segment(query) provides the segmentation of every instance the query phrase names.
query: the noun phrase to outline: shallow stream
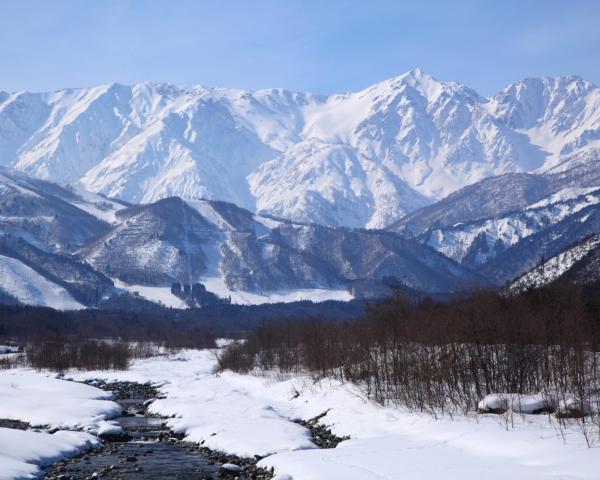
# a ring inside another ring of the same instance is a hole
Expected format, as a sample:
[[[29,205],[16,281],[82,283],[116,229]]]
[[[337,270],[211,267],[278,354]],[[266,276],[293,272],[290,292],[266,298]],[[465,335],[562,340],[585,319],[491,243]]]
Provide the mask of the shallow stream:
[[[53,465],[45,470],[45,479],[74,480],[100,478],[105,479],[140,480],[179,479],[194,480],[224,478],[218,475],[220,465],[199,452],[193,445],[185,443],[174,437],[166,426],[165,419],[152,417],[145,413],[144,403],[154,397],[135,397],[146,390],[152,393],[150,388],[131,387],[136,384],[121,384],[116,392],[116,401],[123,407],[123,416],[115,419],[125,432],[126,436],[122,441],[105,442],[103,446],[82,456],[66,460]],[[105,388],[110,390],[110,384]]]

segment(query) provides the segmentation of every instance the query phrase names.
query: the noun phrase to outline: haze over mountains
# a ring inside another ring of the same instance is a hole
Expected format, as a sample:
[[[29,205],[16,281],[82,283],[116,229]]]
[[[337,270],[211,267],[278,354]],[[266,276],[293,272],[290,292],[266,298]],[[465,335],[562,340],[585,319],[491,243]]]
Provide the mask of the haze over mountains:
[[[197,87],[181,88],[168,84],[145,83],[129,86],[114,84],[44,93],[0,93],[0,163],[34,176],[63,184],[77,184],[89,190],[136,203],[146,203],[170,196],[227,200],[247,209],[297,221],[334,226],[381,228],[455,191],[490,176],[514,172],[559,173],[597,161],[600,145],[600,88],[576,76],[526,79],[508,86],[492,98],[485,98],[471,89],[455,82],[442,82],[417,69],[357,92],[326,96],[275,89],[255,91]]]

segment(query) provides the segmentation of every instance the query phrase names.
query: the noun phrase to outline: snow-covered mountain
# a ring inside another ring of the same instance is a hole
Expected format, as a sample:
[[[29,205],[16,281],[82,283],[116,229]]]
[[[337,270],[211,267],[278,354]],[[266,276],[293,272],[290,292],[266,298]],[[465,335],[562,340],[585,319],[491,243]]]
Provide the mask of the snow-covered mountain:
[[[53,307],[66,310],[81,309],[85,306],[74,300],[73,296],[63,287],[49,280],[24,263],[14,258],[4,256],[0,254],[0,284],[4,293],[10,295],[21,303],[28,304]]]
[[[279,295],[300,290],[342,290],[362,297],[365,286],[369,291],[391,281],[416,290],[432,292],[444,292],[468,289],[482,280],[443,255],[419,243],[385,231],[361,230],[294,223],[258,216],[229,203],[203,200],[185,201],[177,197],[170,197],[153,203],[127,208],[117,213],[119,221],[108,233],[90,242],[77,251],[77,256],[111,278],[127,284],[170,288],[173,283],[187,284],[202,283],[210,291],[224,297],[237,297],[239,292],[260,296]]]
[[[498,254],[527,237],[550,227],[573,215],[591,206],[600,205],[600,186],[591,188],[569,188],[563,189],[527,206],[523,209],[513,211],[507,214],[466,223],[461,223],[446,227],[429,229],[421,238],[425,243],[449,257],[471,268],[476,269],[493,258]]]
[[[455,82],[442,82],[417,69],[355,93],[324,96],[275,89],[255,91],[197,87],[181,88],[167,84],[146,83],[130,86],[114,84],[44,93],[0,93],[0,163],[43,179],[79,185],[89,190],[136,203],[147,203],[174,195],[187,199],[209,198],[233,202],[247,209],[297,221],[356,227],[384,227],[458,189],[487,177],[514,172],[559,172],[597,162],[600,146],[600,89],[577,77],[530,79],[510,85],[490,100]]]
[[[510,174],[487,179],[465,188],[432,205],[419,210],[390,226],[389,230],[400,232],[435,249],[491,282],[500,285],[513,280],[536,266],[545,259],[555,256],[571,245],[581,241],[590,235],[600,232],[600,179],[596,174],[597,168],[585,168],[585,181],[581,176],[580,167],[556,174],[533,175],[525,174]]]
[[[531,78],[520,81],[506,87],[488,103],[488,108],[493,115],[510,128],[526,136],[531,144],[537,146],[546,156],[544,171],[562,171],[587,162],[597,162],[600,155],[600,89],[590,82],[575,76],[553,78]]]
[[[464,290],[482,283],[479,277],[436,251],[416,241],[383,230],[364,230],[296,223],[258,215],[227,202],[203,200],[183,200],[178,197],[170,197],[147,204],[132,205],[80,190],[69,189],[0,167],[0,301],[15,299],[22,302],[65,308],[103,305],[126,292],[134,293],[134,299],[143,298],[175,307],[231,300],[237,303],[259,303],[305,299],[319,301],[329,299],[345,300],[389,292],[391,284],[434,293]]]
[[[600,234],[595,234],[568,248],[521,276],[510,285],[508,291],[518,292],[533,288],[537,288],[559,280],[580,284],[592,283],[600,279]]]

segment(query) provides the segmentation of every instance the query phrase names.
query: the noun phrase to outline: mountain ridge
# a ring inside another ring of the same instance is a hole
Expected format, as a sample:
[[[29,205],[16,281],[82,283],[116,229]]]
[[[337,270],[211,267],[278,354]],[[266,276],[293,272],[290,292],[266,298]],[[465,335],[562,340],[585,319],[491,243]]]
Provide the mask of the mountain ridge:
[[[490,99],[457,82],[443,82],[417,69],[351,93],[323,95],[277,89],[245,90],[196,86],[182,88],[169,83],[146,82],[130,86],[114,83],[90,88],[68,89],[42,93],[0,93],[0,163],[61,184],[71,183],[133,203],[146,203],[170,196],[231,201],[249,210],[303,222],[340,226],[380,228],[465,186],[497,174],[561,172],[593,163],[600,152],[600,89],[578,77],[526,79],[508,86]]]
[[[261,216],[228,202],[205,200],[184,200],[178,197],[167,197],[148,204],[127,204],[80,190],[70,190],[48,182],[29,178],[24,174],[0,168],[0,206],[13,208],[0,217],[0,297],[62,308],[80,308],[111,304],[118,297],[127,296],[119,305],[134,305],[145,299],[174,308],[232,302],[241,304],[283,302],[305,299],[319,301],[331,299],[373,298],[389,292],[394,285],[438,295],[470,288],[485,282],[479,277],[430,247],[387,231],[304,224]]]

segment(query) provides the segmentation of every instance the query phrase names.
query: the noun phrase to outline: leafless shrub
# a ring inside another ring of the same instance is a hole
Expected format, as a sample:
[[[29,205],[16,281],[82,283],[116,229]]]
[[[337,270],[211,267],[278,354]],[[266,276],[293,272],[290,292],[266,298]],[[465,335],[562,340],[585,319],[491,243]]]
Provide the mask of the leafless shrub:
[[[44,369],[61,372],[71,369],[90,370],[98,370],[127,369],[132,356],[133,351],[128,343],[119,341],[82,340],[78,341],[68,340],[59,337],[33,343],[29,343],[26,347],[25,356],[27,365],[37,370]]]
[[[599,359],[600,343],[600,313],[594,301],[596,297],[574,288],[540,290],[509,298],[490,293],[482,293],[469,298],[447,303],[424,301],[417,305],[399,297],[373,305],[361,320],[340,325],[317,320],[310,320],[288,324],[266,324],[250,333],[246,343],[226,349],[219,358],[219,368],[247,372],[253,369],[277,369],[284,372],[309,372],[317,378],[330,377],[359,384],[377,402],[395,404],[436,415],[473,411],[482,397],[490,393],[543,394],[556,399],[573,398],[590,403],[600,391]],[[598,424],[597,411],[594,417],[583,416],[577,420],[583,424]]]

